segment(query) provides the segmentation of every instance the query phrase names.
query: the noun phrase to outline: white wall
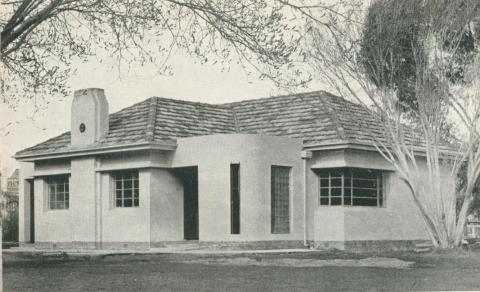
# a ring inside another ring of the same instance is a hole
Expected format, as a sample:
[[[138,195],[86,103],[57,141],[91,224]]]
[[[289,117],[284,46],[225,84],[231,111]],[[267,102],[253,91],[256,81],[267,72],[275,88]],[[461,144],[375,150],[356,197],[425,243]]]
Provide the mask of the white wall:
[[[151,227],[150,232],[150,239],[152,242],[175,241],[180,241],[184,239],[183,208],[183,187],[180,181],[173,175],[172,170],[162,169],[151,169],[151,185],[150,189],[151,195],[150,216],[150,223]]]
[[[204,241],[245,241],[268,240],[301,240],[303,236],[303,196],[302,181],[303,169],[300,154],[302,147],[302,140],[258,135],[230,134],[223,134],[190,138],[178,139],[178,147],[173,157],[172,166],[176,167],[189,166],[198,166],[199,208],[199,240]],[[291,230],[289,234],[271,234],[271,165],[292,166],[291,174],[290,213]],[[230,233],[230,163],[240,163],[240,234],[235,236]]]

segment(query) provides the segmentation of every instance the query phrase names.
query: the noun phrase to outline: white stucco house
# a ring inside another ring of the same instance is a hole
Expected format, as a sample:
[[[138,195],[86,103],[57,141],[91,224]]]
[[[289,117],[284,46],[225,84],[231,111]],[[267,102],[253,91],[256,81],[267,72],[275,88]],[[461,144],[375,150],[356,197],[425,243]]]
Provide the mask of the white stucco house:
[[[377,153],[371,142],[373,137],[382,135],[382,127],[365,108],[325,92],[315,92],[266,98],[217,105],[154,97],[109,115],[108,103],[102,89],[76,90],[71,111],[71,131],[16,153],[20,168],[20,228],[19,240],[23,243],[32,243],[41,248],[149,248],[191,240],[199,243],[230,246],[289,247],[308,245],[345,249],[361,247],[409,246],[416,241],[429,240],[423,222],[405,185],[399,179],[392,166]]]

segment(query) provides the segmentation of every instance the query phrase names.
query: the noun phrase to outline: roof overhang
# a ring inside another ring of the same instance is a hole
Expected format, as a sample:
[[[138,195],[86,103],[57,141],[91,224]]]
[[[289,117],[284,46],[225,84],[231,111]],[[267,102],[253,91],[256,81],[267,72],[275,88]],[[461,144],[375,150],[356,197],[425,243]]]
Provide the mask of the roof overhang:
[[[378,152],[379,150],[374,146],[370,144],[364,143],[340,142],[323,142],[321,143],[312,144],[304,146],[304,150],[317,151],[333,150],[350,149],[358,150],[371,151]],[[453,157],[461,155],[461,153],[456,151],[445,149],[440,150],[440,154],[449,157]],[[423,147],[415,146],[412,149],[415,155],[421,157],[425,157],[426,153]]]
[[[56,152],[44,153],[38,153],[21,155],[15,155],[14,158],[18,161],[26,162],[30,162],[42,160],[54,159],[69,158],[76,157],[118,153],[124,152],[148,150],[157,150],[172,151],[176,149],[177,145],[176,143],[156,143],[149,142],[145,143],[136,143],[124,145],[103,146],[93,146],[85,148],[71,149],[61,150]]]

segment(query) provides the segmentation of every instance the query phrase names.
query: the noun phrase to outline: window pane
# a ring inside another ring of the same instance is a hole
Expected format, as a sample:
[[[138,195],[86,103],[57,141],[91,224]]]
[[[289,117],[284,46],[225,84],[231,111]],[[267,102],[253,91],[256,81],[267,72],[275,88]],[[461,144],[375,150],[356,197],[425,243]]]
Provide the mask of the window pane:
[[[345,197],[344,200],[344,205],[351,205],[351,197]]]
[[[57,193],[57,201],[64,201],[65,200],[64,193]]]
[[[136,189],[134,191],[134,198],[138,199],[139,197],[139,191],[140,190]]]
[[[124,202],[124,207],[132,207],[132,199],[125,199]]]
[[[139,182],[137,178],[135,181],[134,179],[134,188],[137,188],[138,190],[139,186]]]
[[[331,200],[331,205],[341,205],[341,197],[332,197]]]
[[[290,197],[290,167],[272,166],[271,169],[271,205],[272,203],[271,212],[271,227],[272,233],[289,233],[290,217],[289,203]]]
[[[54,184],[50,184],[48,187],[49,191],[49,194],[55,194],[55,186]]]
[[[329,200],[327,199],[329,198],[321,198],[320,200],[320,204],[323,205],[328,205]]]
[[[122,207],[122,200],[121,199],[117,199],[116,202],[116,207]]]
[[[121,190],[122,188],[122,182],[121,180],[117,180],[115,184],[116,191],[117,190]]]
[[[53,202],[52,200],[49,204],[49,209],[55,209],[56,207],[54,200]]]
[[[355,179],[354,177],[353,182],[354,188],[376,188],[377,186],[377,179]]]
[[[331,196],[341,196],[342,194],[342,188],[331,188]]]
[[[329,193],[329,189],[327,188],[321,188],[320,191],[320,196],[324,197],[328,197]]]
[[[331,181],[331,187],[341,187],[342,185],[342,179],[340,178],[332,178]]]
[[[129,180],[125,180],[124,183],[124,188],[127,189],[131,189],[132,187],[132,180],[128,179]]]
[[[329,185],[329,179],[327,178],[321,178],[320,181],[320,187],[328,187]]]
[[[137,207],[139,206],[139,199],[134,199],[134,206]]]
[[[355,198],[354,196],[353,201],[353,205],[356,206],[377,206],[377,201],[375,197],[375,199],[365,198]]]
[[[117,190],[116,193],[116,199],[121,199],[122,197],[122,191],[121,190]]]
[[[69,200],[65,201],[65,209],[68,209],[69,207],[69,201],[67,201]]]
[[[124,198],[129,199],[127,198],[132,198],[132,190],[130,189],[125,189],[124,192]]]
[[[353,192],[353,197],[364,197],[375,198],[376,200],[377,194],[377,190],[375,189],[354,189]]]

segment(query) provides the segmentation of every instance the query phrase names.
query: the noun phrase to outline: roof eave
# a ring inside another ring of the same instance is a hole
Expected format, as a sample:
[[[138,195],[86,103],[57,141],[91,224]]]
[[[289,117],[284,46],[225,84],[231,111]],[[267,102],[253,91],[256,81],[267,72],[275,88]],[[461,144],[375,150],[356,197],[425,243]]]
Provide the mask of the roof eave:
[[[161,143],[143,142],[145,143],[138,143],[123,145],[118,145],[106,146],[102,147],[94,146],[88,148],[74,149],[68,149],[68,150],[51,153],[37,153],[33,154],[17,155],[13,156],[17,161],[24,162],[31,162],[39,160],[66,158],[95,155],[115,153],[131,151],[152,150],[159,150],[172,151],[176,149],[177,145],[175,142],[167,143],[169,142]]]
[[[308,145],[304,146],[304,150],[317,151],[332,150],[351,149],[369,151],[373,151],[378,152],[378,149],[374,146],[370,144],[366,143],[351,142],[345,141],[339,142],[322,142]],[[417,147],[413,147],[414,154],[417,156],[426,156],[425,150],[421,147],[415,146]],[[457,156],[462,153],[450,150],[440,150],[441,154],[448,156]]]

